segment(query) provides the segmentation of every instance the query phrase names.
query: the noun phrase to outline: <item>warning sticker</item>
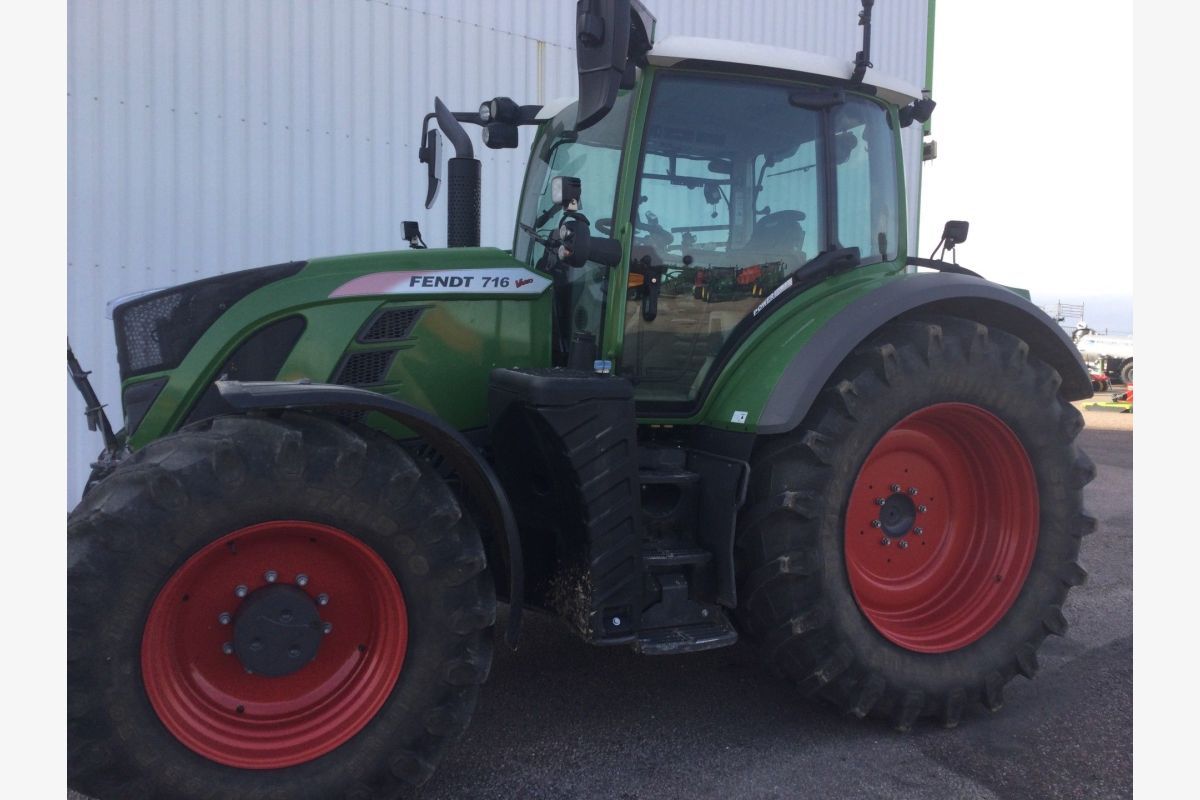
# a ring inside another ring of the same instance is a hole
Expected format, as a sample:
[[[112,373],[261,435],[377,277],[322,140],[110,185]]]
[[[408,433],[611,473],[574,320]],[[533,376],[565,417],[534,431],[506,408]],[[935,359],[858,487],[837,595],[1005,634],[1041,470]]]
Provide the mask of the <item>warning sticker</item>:
[[[489,269],[456,269],[417,271],[386,271],[357,277],[338,287],[330,294],[329,298],[371,295],[483,294],[526,295],[540,295],[551,283],[549,279],[519,267]]]

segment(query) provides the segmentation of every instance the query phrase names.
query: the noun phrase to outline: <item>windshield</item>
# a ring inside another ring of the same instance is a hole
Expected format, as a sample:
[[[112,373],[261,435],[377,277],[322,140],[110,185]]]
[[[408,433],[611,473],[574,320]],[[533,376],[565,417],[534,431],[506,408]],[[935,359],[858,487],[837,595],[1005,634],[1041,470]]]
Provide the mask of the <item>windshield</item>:
[[[581,210],[591,222],[593,233],[602,236],[610,236],[623,148],[633,92],[624,91],[619,93],[612,110],[600,122],[581,132],[574,132],[578,103],[572,103],[545,125],[533,148],[517,221],[536,229],[544,238],[561,220],[561,209],[552,202],[551,182],[554,177],[564,175],[580,178],[582,185]],[[560,333],[569,339],[581,333],[588,334],[599,343],[607,289],[608,268],[590,262],[583,267],[564,272],[563,277],[569,284],[569,301],[564,315],[569,321],[569,330]],[[518,226],[514,250],[515,257],[536,268],[545,248]]]
[[[635,208],[631,263],[662,275],[656,311],[648,308],[643,287],[631,278],[626,317],[625,342],[620,371],[634,381],[638,400],[683,403],[694,401],[732,333],[810,260],[838,248],[857,247],[861,264],[894,259],[898,235],[896,167],[893,135],[884,105],[849,95],[826,112],[819,103],[792,102],[797,87],[773,83],[683,75],[665,75],[657,80],[649,109]]]

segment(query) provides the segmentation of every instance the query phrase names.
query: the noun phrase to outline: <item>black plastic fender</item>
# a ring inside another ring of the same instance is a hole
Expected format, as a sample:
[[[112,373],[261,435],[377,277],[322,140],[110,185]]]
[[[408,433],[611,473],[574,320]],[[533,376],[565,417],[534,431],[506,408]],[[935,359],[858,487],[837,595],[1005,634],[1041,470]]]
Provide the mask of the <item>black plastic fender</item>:
[[[921,273],[903,276],[849,303],[815,334],[809,342],[797,352],[772,389],[756,427],[758,434],[775,434],[789,431],[797,427],[836,368],[858,345],[886,323],[922,312],[957,316],[999,328],[1025,340],[1033,353],[1058,371],[1062,378],[1061,392],[1069,401],[1092,397],[1091,381],[1081,356],[1064,330],[1032,303],[1003,286],[965,274]]]
[[[470,495],[484,509],[497,532],[502,532],[509,569],[509,601],[511,607],[506,639],[511,646],[516,646],[524,598],[524,576],[520,537],[510,503],[494,471],[462,434],[437,416],[411,405],[368,390],[348,386],[310,383],[216,381],[216,386],[222,398],[238,411],[270,409],[323,409],[372,411],[387,415],[415,432],[438,452],[460,477]]]

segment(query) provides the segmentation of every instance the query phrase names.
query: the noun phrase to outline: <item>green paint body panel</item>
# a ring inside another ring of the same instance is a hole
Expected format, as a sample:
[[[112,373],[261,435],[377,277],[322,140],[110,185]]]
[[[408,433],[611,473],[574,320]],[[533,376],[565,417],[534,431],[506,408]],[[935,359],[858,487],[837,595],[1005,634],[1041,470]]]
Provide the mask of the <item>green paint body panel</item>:
[[[852,301],[905,274],[902,260],[857,269],[829,279],[790,300],[786,308],[777,309],[747,337],[718,377],[700,409],[693,415],[682,418],[661,417],[639,420],[644,423],[682,425],[701,424],[720,429],[752,433],[771,391],[789,364],[817,330]],[[746,412],[745,422],[733,422],[735,412]]]
[[[306,328],[276,379],[330,382],[346,354],[376,350],[399,350],[382,383],[369,388],[436,413],[459,430],[486,426],[487,377],[492,367],[547,366],[550,362],[550,291],[535,295],[441,294],[404,295],[398,294],[330,298],[330,293],[352,279],[377,272],[456,269],[519,268],[544,279],[498,248],[462,248],[450,250],[413,250],[313,259],[298,274],[263,287],[237,302],[204,333],[177,369],[136,377],[122,386],[166,376],[169,380],[129,443],[136,449],[178,428],[235,348],[262,326],[298,314],[306,319]],[[424,310],[411,335],[399,343],[357,343],[356,335],[376,311],[383,307],[420,307]],[[391,432],[402,437],[407,432],[391,424]]]

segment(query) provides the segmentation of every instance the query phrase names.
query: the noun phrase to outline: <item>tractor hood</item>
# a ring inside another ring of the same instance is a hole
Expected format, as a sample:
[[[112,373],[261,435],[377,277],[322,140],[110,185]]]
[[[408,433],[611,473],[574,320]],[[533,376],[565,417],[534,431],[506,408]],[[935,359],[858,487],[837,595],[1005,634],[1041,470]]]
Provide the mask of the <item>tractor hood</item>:
[[[126,429],[134,446],[209,416],[228,412],[212,387],[215,380],[306,380],[367,388],[438,413],[461,430],[486,423],[486,375],[496,366],[546,366],[550,363],[551,280],[495,247],[409,250],[323,258],[231,273],[134,297],[115,305],[113,316],[122,379]]]

